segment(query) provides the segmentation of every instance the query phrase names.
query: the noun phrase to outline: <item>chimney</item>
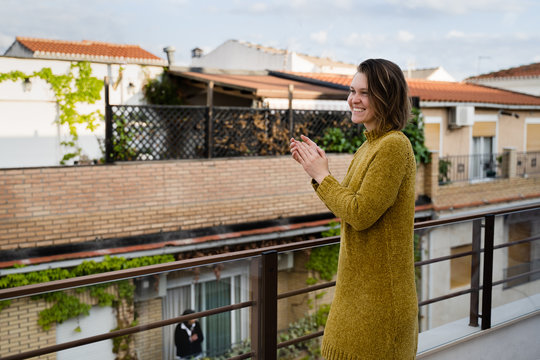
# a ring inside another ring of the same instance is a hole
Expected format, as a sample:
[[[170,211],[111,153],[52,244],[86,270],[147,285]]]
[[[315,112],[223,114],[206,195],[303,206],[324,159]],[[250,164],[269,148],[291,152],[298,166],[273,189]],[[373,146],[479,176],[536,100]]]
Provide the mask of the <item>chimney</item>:
[[[168,46],[163,49],[163,51],[167,54],[167,58],[169,67],[173,65],[174,63],[174,56],[175,48],[172,46]]]
[[[200,58],[203,54],[203,50],[200,48],[195,48],[191,50],[192,54],[192,58]]]

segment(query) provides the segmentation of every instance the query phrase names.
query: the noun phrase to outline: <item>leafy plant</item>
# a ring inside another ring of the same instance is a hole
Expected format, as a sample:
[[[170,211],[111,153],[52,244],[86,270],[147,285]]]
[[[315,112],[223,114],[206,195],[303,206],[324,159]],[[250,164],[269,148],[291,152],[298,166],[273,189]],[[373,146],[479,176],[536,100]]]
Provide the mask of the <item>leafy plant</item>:
[[[345,134],[341,128],[334,127],[325,129],[323,136],[320,141],[321,148],[327,152],[342,153],[354,153],[361,145],[366,139],[362,131],[358,134]]]
[[[6,73],[0,73],[0,83],[7,80],[16,81],[27,81],[34,78],[38,78],[47,82],[54,94],[59,110],[59,118],[57,121],[60,126],[67,129],[68,139],[61,141],[61,145],[65,147],[69,152],[64,155],[59,164],[65,164],[70,160],[81,156],[82,150],[78,143],[79,136],[77,126],[82,125],[92,132],[95,131],[103,117],[99,110],[94,111],[84,114],[78,112],[77,108],[79,104],[93,104],[101,98],[100,93],[103,86],[103,81],[92,76],[92,70],[89,62],[85,62],[71,63],[68,73],[60,75],[55,75],[50,68],[44,68],[31,74],[27,74],[20,71],[13,71]]]
[[[449,183],[450,182],[449,171],[451,166],[451,162],[452,161],[441,158],[439,159],[438,172],[439,170],[438,181],[440,185]]]
[[[144,257],[127,260],[121,257],[112,257],[106,256],[102,262],[90,261],[84,261],[76,267],[70,270],[58,268],[26,273],[10,274],[0,278],[0,289],[8,288],[70,278],[75,277],[155,264],[174,261],[174,257],[170,255],[160,255],[151,257]],[[90,308],[89,304],[81,303],[76,296],[65,292],[53,292],[32,297],[33,300],[43,299],[52,304],[50,307],[40,312],[38,323],[45,330],[49,329],[52,323],[61,323],[66,320],[81,315],[87,315]],[[133,298],[134,286],[128,281],[122,281],[117,283],[116,295],[105,291],[111,284],[100,284],[78,289],[76,292],[89,291],[91,296],[97,299],[100,306],[115,306],[119,299],[126,299],[129,303]],[[0,311],[11,304],[7,301],[2,303]]]
[[[413,116],[407,124],[405,128],[403,129],[403,133],[408,137],[411,143],[417,164],[423,163],[426,164],[430,162],[430,156],[428,148],[425,145],[425,138],[423,116],[419,109],[413,107],[412,112]]]
[[[136,158],[137,154],[137,150],[133,147],[132,148],[132,143],[136,135],[136,132],[134,128],[130,126],[128,120],[123,116],[116,116],[114,121],[116,128],[116,135],[113,139],[113,151],[115,155],[114,158],[121,161],[132,160]]]
[[[181,97],[177,83],[164,71],[158,79],[152,79],[144,86],[143,91],[144,96],[148,103],[158,105],[182,105],[184,102]]]

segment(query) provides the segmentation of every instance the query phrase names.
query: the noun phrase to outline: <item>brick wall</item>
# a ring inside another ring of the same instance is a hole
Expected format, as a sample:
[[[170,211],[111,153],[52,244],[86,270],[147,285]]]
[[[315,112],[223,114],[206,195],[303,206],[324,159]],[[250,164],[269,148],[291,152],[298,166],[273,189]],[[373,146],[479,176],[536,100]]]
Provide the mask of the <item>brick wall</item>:
[[[309,178],[289,156],[263,157],[135,163],[123,163],[111,165],[15,169],[0,169],[0,250],[46,246],[181,230],[227,224],[233,224],[322,213],[328,211],[313,192]],[[484,199],[526,196],[540,192],[537,179],[513,179],[471,185],[464,183],[437,188],[435,183],[437,166],[418,169],[417,195],[429,194],[436,206],[447,206],[458,203],[474,203]],[[342,179],[352,158],[349,154],[329,154],[330,168],[337,179]]]
[[[154,328],[156,329],[149,330],[135,334],[135,344],[138,360],[147,360],[162,359],[162,350],[163,342],[162,338],[163,328]],[[156,298],[149,300],[135,303],[135,310],[138,316],[138,325],[143,325],[162,320],[162,298]]]
[[[226,224],[232,224],[328,212],[311,189],[309,177],[304,174],[300,166],[288,156],[193,161],[189,160],[90,166],[17,169],[0,170],[0,250],[55,245],[179,230]],[[343,178],[352,155],[329,155],[331,169],[338,178]]]
[[[38,324],[38,313],[46,308],[46,302],[43,300],[32,300],[29,298],[12,299],[11,305],[0,312],[0,356],[14,355],[23,352],[56,344],[56,333],[55,324],[52,325],[50,330],[44,331]],[[52,360],[56,359],[56,353],[40,356],[39,359]]]
[[[438,187],[437,196],[434,202],[435,208],[442,210],[482,206],[491,204],[504,203],[508,203],[525,199],[536,198],[540,198],[540,175],[527,178],[516,177],[472,184],[465,182],[458,182]]]

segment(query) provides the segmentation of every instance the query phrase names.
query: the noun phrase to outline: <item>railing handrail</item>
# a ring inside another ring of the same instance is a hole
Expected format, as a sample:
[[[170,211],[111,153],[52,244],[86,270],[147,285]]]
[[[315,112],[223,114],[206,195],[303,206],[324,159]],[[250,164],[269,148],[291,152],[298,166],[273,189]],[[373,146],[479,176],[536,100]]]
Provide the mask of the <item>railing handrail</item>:
[[[25,296],[30,296],[53,291],[65,290],[81,286],[86,286],[106,282],[156,274],[169,271],[175,271],[189,268],[242,259],[261,255],[265,251],[274,250],[278,252],[285,252],[338,243],[340,236],[331,237],[308,240],[262,248],[252,249],[182,260],[166,263],[89,275],[43,283],[39,283],[4,289],[0,289],[0,301]],[[489,214],[500,215],[539,208],[537,204],[482,212],[472,215],[458,216],[414,223],[414,230],[423,229],[451,223],[463,222],[482,218]]]
[[[252,351],[233,358],[240,359],[252,357],[258,359],[275,358],[277,349],[323,335],[322,331],[277,344],[277,300],[333,286],[335,282],[329,282],[280,294],[277,293],[277,257],[278,253],[338,243],[340,239],[339,235],[315,240],[309,240],[257,249],[246,250],[167,263],[61,280],[0,290],[0,300],[38,294],[52,291],[65,290],[79,286],[86,286],[116,280],[122,280],[176,270],[256,257],[260,256],[260,285],[252,300],[154,322],[148,323],[68,342],[7,356],[1,359],[24,359],[129,334],[136,333],[170,325],[192,318],[201,317],[248,307],[252,307],[252,318],[259,326],[254,330],[252,322]],[[473,220],[473,250],[439,258],[438,262],[461,256],[470,256],[479,258],[479,253],[484,252],[483,271],[483,284],[479,286],[471,270],[471,284],[470,288],[418,302],[420,306],[471,293],[470,326],[478,326],[477,319],[482,318],[481,330],[485,330],[491,327],[491,305],[492,287],[529,274],[537,274],[540,270],[535,270],[494,282],[492,277],[495,221],[495,216],[531,210],[540,209],[540,204],[484,212],[473,215],[452,217],[447,219],[427,221],[415,224],[415,229],[422,229],[434,226]],[[484,248],[480,249],[480,219],[484,219]],[[509,245],[539,240],[539,236],[532,236]],[[482,315],[479,314],[477,297],[482,289]],[[430,259],[429,262],[416,262],[415,266],[425,265],[438,259]]]

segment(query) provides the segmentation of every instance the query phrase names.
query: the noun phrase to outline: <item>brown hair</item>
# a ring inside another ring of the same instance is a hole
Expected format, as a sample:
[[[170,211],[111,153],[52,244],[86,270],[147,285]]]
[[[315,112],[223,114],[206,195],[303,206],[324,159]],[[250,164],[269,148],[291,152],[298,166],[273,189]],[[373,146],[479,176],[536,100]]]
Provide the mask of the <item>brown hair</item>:
[[[367,79],[370,102],[376,121],[376,127],[375,132],[381,133],[393,130],[402,130],[406,125],[411,116],[411,105],[408,94],[408,86],[402,71],[395,63],[384,59],[369,59],[364,61],[358,66],[357,71],[364,74]]]

